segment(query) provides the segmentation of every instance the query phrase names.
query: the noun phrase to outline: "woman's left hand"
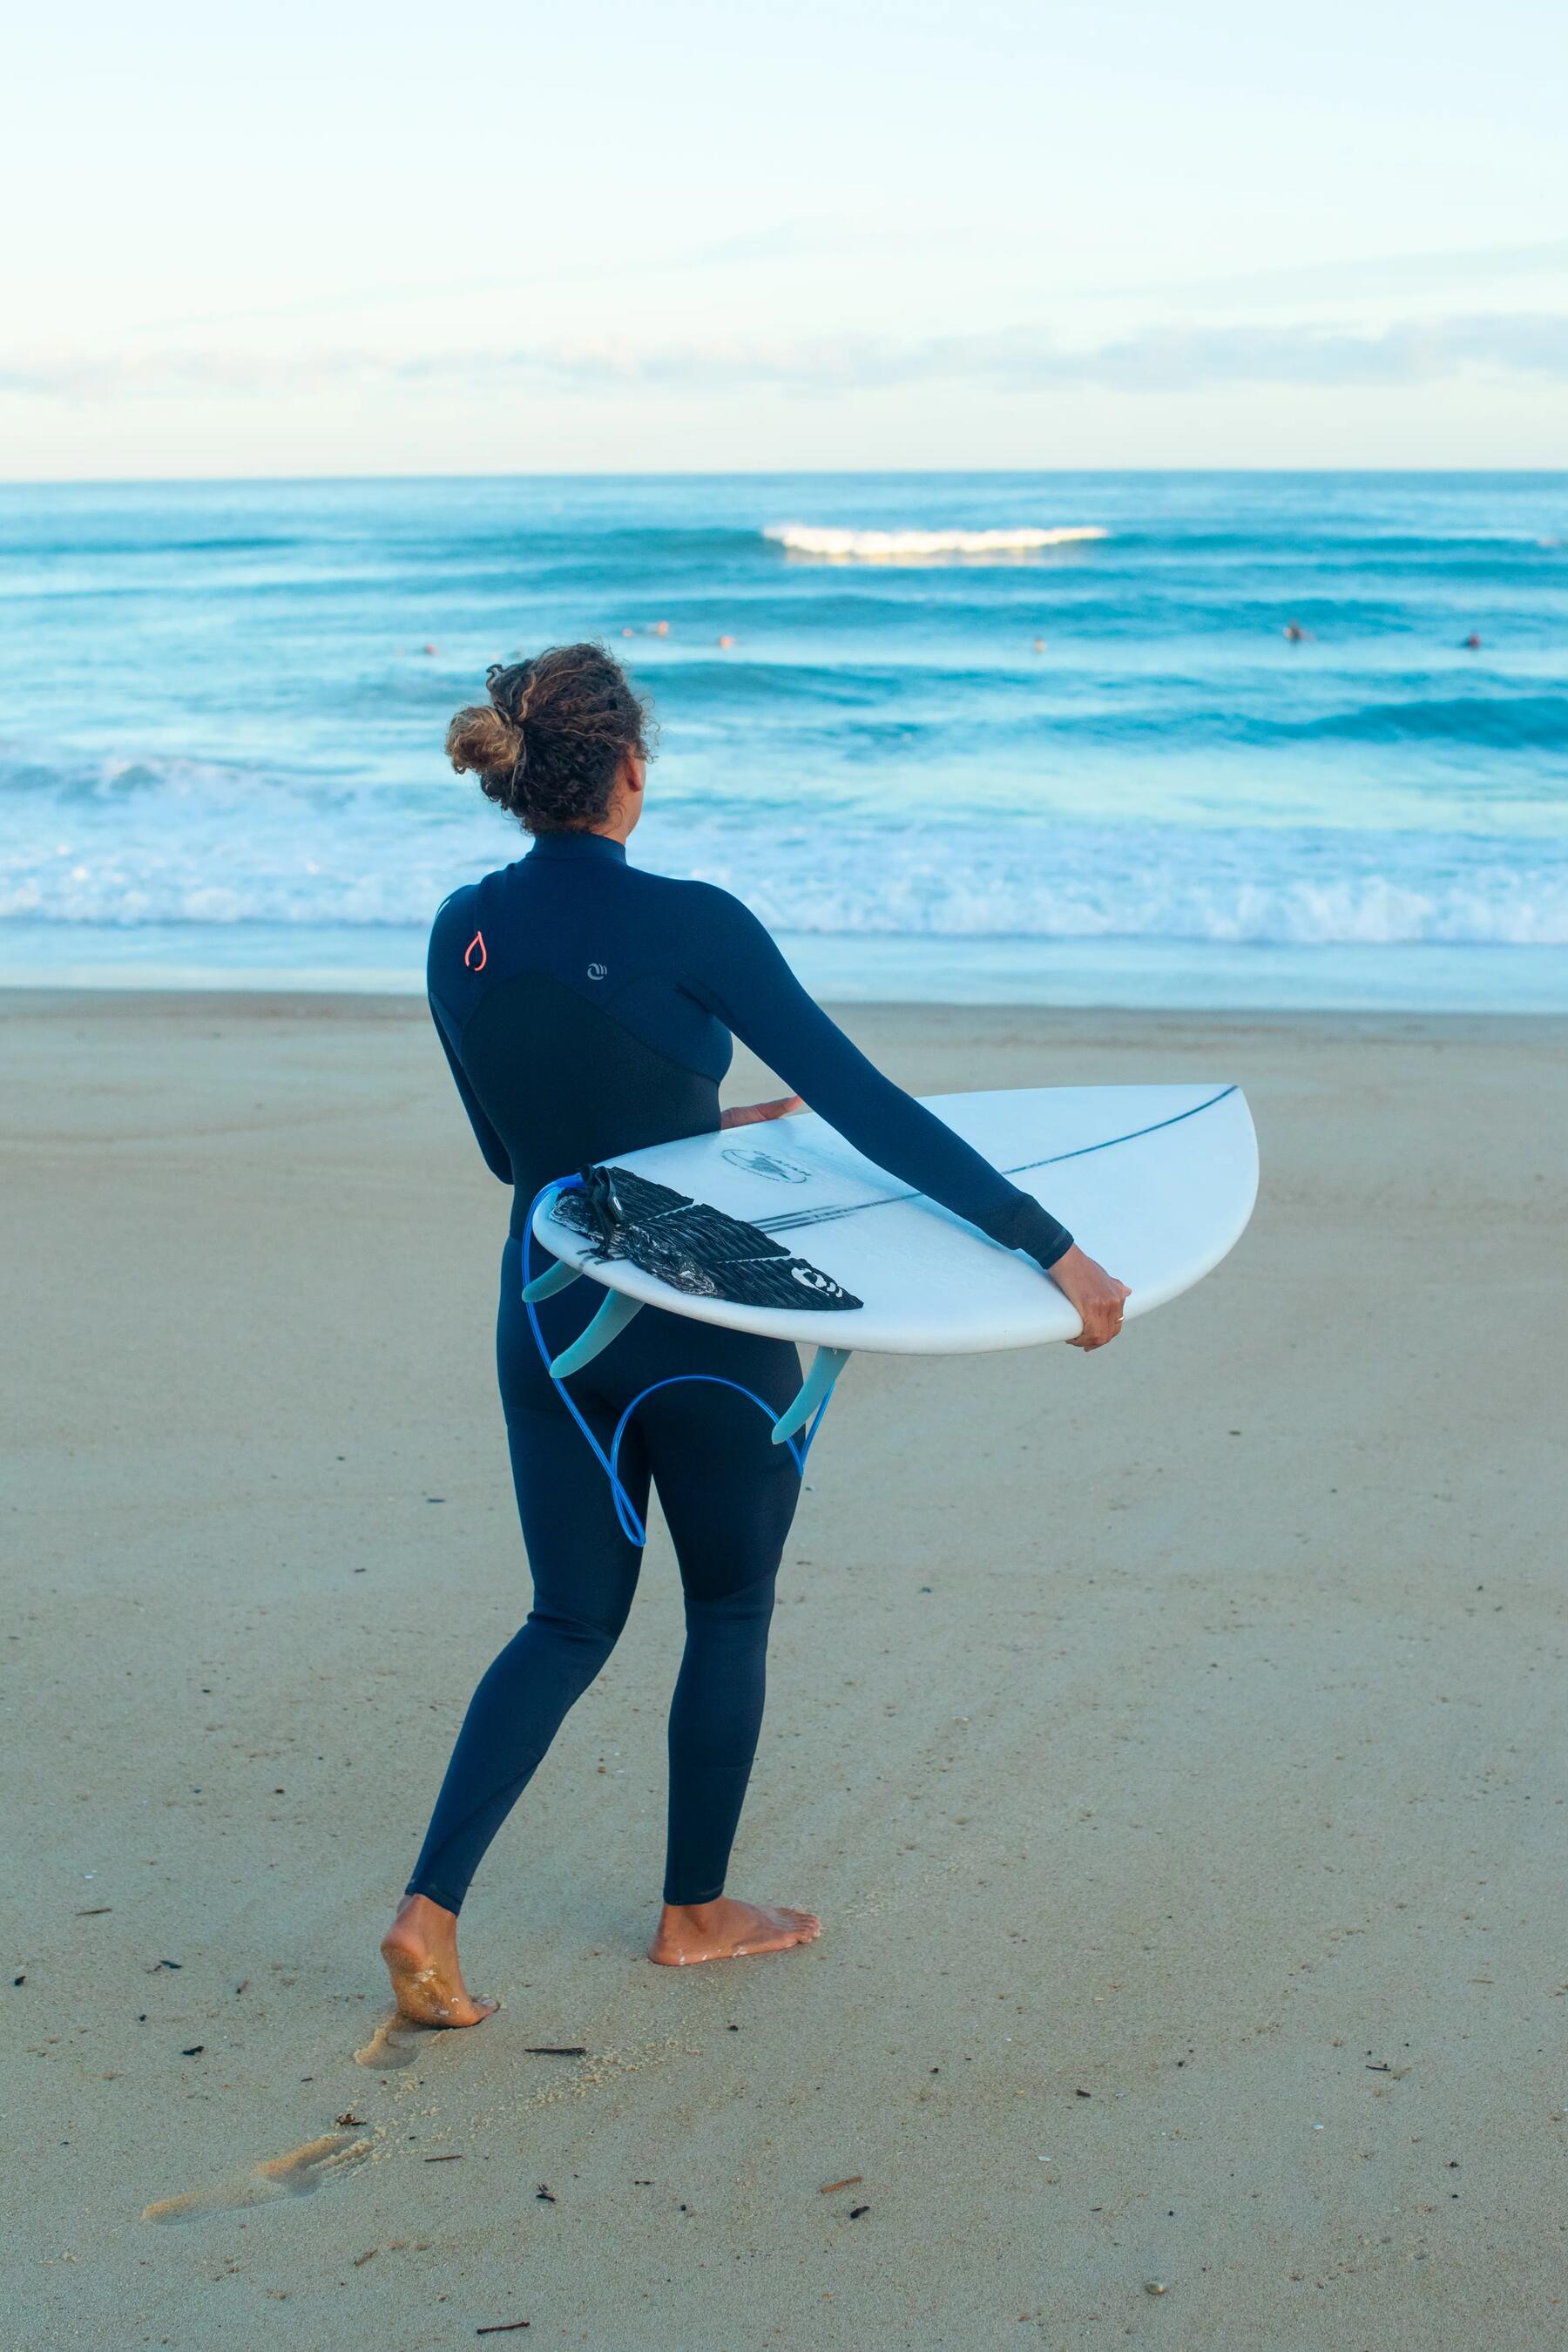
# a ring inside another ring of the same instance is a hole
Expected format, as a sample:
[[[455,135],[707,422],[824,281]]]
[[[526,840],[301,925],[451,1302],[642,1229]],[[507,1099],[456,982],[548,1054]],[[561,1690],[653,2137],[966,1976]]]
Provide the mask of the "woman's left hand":
[[[756,1123],[769,1121],[805,1109],[804,1098],[797,1095],[788,1095],[782,1097],[747,1106],[732,1107],[722,1111],[721,1117],[721,1130]]]

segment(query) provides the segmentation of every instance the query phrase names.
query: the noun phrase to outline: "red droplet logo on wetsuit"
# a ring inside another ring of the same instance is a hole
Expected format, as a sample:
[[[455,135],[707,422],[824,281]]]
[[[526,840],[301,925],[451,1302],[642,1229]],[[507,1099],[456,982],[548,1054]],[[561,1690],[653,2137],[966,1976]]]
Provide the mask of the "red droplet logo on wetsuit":
[[[476,973],[483,971],[488,960],[488,953],[481,931],[477,930],[467,950],[463,960],[466,968]]]

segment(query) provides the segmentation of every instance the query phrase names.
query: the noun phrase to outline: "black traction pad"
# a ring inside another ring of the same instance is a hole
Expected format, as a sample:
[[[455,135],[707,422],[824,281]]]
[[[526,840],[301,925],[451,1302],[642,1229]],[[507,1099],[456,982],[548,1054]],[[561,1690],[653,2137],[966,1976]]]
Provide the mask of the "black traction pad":
[[[753,1225],[620,1167],[584,1169],[584,1186],[558,1193],[551,1211],[552,1219],[595,1244],[595,1258],[626,1259],[684,1294],[763,1308],[842,1311],[858,1308],[864,1303],[829,1276]]]

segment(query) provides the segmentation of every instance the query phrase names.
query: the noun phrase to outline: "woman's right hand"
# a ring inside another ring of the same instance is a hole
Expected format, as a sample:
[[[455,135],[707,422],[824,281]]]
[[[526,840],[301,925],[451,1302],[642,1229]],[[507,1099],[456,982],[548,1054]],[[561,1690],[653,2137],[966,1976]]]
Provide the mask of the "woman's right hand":
[[[1130,1295],[1129,1286],[1113,1277],[1074,1244],[1047,1269],[1050,1279],[1056,1283],[1080,1316],[1083,1330],[1066,1344],[1091,1352],[1117,1337],[1121,1328],[1123,1303]]]

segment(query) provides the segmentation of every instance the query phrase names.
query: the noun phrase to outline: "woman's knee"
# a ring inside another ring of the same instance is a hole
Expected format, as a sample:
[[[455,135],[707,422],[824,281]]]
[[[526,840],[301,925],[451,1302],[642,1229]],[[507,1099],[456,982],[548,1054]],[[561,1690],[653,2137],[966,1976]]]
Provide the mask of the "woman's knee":
[[[584,1689],[606,1664],[626,1622],[626,1612],[608,1616],[584,1614],[580,1609],[541,1605],[538,1601],[520,1631],[493,1661],[481,1685],[490,1691],[509,1688],[518,1677],[543,1673]]]
[[[688,1632],[706,1631],[716,1636],[744,1640],[766,1635],[775,1600],[776,1569],[771,1568],[726,1591],[698,1591],[688,1588],[684,1596]]]
[[[542,1607],[537,1601],[523,1630],[536,1629],[537,1634],[584,1659],[603,1664],[612,1653],[625,1626],[630,1608],[605,1613],[587,1613],[577,1608]]]

